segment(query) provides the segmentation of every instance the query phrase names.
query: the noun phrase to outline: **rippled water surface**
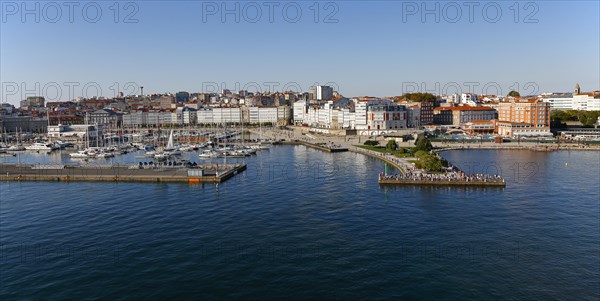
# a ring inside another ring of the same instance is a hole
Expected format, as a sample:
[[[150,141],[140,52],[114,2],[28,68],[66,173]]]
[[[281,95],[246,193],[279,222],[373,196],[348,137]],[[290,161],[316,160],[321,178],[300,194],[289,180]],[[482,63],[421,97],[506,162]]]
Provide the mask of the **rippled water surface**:
[[[379,188],[375,177],[384,169],[380,161],[353,153],[329,154],[298,146],[277,146],[247,160],[248,170],[225,183],[205,185],[131,183],[64,183],[0,182],[0,299],[189,299],[434,299],[553,299],[596,300],[600,297],[600,152],[458,151],[443,154],[467,172],[500,172],[509,182],[505,189],[407,187]],[[48,162],[67,158],[65,154],[42,155],[24,154],[17,158],[3,158],[4,162]],[[133,160],[133,154],[112,161]]]

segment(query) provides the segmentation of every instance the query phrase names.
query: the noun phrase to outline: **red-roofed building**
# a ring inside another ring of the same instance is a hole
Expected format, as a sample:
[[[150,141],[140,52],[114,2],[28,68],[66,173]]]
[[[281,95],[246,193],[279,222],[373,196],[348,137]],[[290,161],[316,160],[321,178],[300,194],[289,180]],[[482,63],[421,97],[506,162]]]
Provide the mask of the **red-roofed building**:
[[[497,112],[493,108],[481,106],[459,106],[457,107],[439,107],[434,109],[434,123],[438,124],[449,125],[460,125],[465,124],[471,122],[475,120],[492,120],[497,118]]]
[[[497,124],[497,133],[501,135],[510,137],[515,136],[544,136],[551,135],[550,130],[550,104],[538,99],[528,99],[524,100],[512,100],[508,102],[499,103],[499,120]]]

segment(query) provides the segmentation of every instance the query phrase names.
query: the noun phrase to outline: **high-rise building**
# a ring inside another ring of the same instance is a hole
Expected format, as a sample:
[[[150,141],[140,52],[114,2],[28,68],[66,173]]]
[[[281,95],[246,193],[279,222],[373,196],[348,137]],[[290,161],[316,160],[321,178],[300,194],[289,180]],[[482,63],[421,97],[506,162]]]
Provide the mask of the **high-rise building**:
[[[182,91],[177,93],[176,92],[175,99],[177,103],[180,103],[189,102],[190,98],[190,94],[188,92]]]
[[[329,100],[333,99],[333,88],[329,86],[311,86],[309,89],[309,96],[311,100],[315,100],[320,101]]]

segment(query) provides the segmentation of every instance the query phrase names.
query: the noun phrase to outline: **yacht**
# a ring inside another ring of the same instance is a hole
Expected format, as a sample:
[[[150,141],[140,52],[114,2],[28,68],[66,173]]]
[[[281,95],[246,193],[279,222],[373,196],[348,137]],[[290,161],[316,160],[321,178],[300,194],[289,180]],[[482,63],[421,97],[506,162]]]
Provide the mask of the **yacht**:
[[[201,158],[217,158],[219,155],[219,153],[215,151],[211,150],[207,150],[198,155]]]
[[[13,145],[8,148],[7,151],[22,151],[27,149],[23,146],[19,144],[15,144],[17,145]]]
[[[101,152],[96,155],[96,158],[107,158],[114,157],[114,154],[111,152]]]
[[[68,147],[70,144],[60,140],[59,140],[55,142],[54,145],[61,149]]]
[[[89,158],[90,156],[86,150],[80,150],[80,151],[73,153],[72,153],[68,155],[72,158]]]
[[[165,160],[169,158],[170,156],[169,154],[165,153],[158,153],[156,154],[155,154],[153,158],[159,161]]]
[[[258,144],[256,145],[251,145],[250,148],[257,150],[270,150],[270,148],[269,147],[265,145]]]
[[[42,143],[41,143],[38,142],[24,148],[27,150],[42,151],[52,151],[57,149],[59,148],[52,144]]]

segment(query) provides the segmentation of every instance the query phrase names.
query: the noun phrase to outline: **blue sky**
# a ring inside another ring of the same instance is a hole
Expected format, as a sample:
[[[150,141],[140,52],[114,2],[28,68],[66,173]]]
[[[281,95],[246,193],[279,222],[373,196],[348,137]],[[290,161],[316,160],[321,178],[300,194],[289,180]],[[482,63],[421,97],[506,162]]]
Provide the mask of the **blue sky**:
[[[43,94],[50,100],[67,100],[71,97],[96,95],[113,96],[116,90],[139,94],[138,86],[144,86],[144,92],[211,91],[217,88],[260,90],[281,90],[284,86],[305,90],[314,83],[335,85],[344,96],[392,96],[417,89],[437,93],[460,91],[481,93],[484,86],[489,93],[507,94],[511,89],[534,93],[572,90],[576,82],[586,91],[600,89],[600,7],[598,1],[571,2],[567,1],[523,2],[475,2],[472,15],[464,2],[374,1],[322,1],[269,2],[155,1],[133,2],[84,2],[73,8],[72,23],[69,19],[69,7],[64,3],[2,1],[2,19],[0,25],[0,74],[2,85],[2,101],[16,103],[27,95]],[[23,5],[36,13],[21,15]],[[222,16],[223,8],[234,11]],[[430,14],[422,15],[423,9],[432,10]],[[274,8],[271,16],[268,5]],[[102,15],[95,14],[98,7]],[[118,5],[119,15],[114,16]]]

